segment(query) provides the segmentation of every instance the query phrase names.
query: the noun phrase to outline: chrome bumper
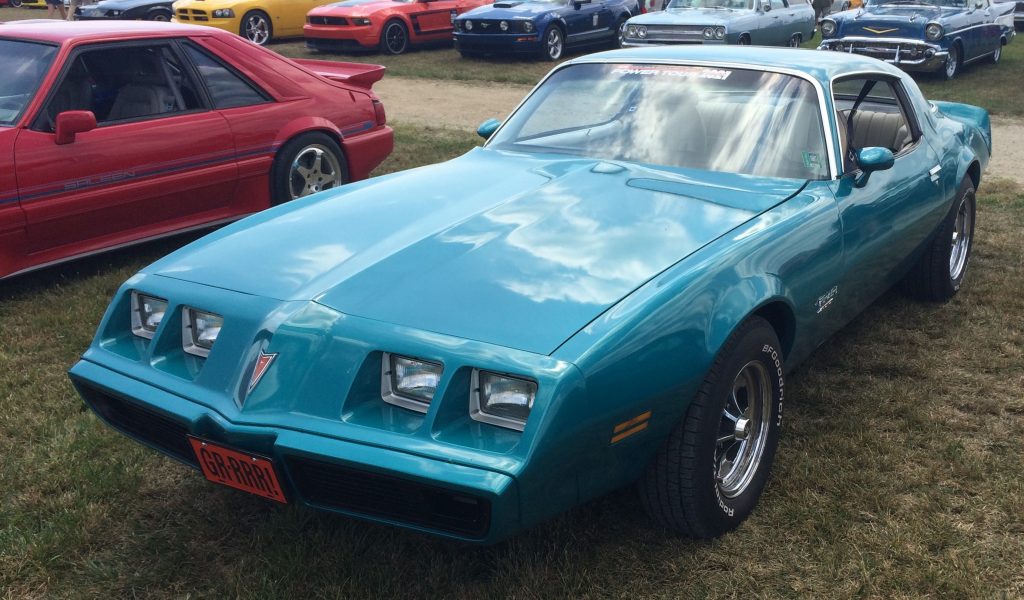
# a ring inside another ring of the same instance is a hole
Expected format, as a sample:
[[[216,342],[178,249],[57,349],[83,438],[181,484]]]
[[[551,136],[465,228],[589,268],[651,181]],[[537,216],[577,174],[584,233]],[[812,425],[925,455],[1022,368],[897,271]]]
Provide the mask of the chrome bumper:
[[[817,49],[854,53],[875,58],[909,70],[933,71],[944,67],[948,52],[937,45],[915,39],[899,38],[872,38],[851,36],[824,40]]]

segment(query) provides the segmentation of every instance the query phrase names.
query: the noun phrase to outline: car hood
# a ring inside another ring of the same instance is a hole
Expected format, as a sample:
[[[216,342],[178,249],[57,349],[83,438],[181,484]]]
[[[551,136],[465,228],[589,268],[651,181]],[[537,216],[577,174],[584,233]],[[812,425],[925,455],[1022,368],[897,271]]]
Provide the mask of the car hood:
[[[342,313],[547,355],[581,328],[639,286],[704,245],[796,193],[806,182],[698,172],[674,172],[600,160],[531,155],[477,149],[453,161],[347,186],[336,192],[316,195],[259,214],[214,233],[152,265],[145,272],[277,299],[315,301]]]
[[[923,39],[925,26],[930,22],[936,21],[953,11],[945,10],[932,6],[912,5],[896,5],[892,6],[877,6],[844,13],[836,19],[840,36],[919,38]]]
[[[390,9],[400,5],[405,5],[406,3],[398,2],[391,0],[347,0],[342,2],[338,2],[314,8],[308,14],[313,15],[360,16],[369,15],[380,10]]]
[[[511,2],[500,2],[479,7],[460,15],[459,19],[474,18],[500,19],[533,18],[554,11],[563,6],[562,4],[545,2]]]
[[[675,8],[643,14],[633,17],[629,20],[629,24],[644,25],[702,25],[707,26],[724,25],[738,18],[748,16],[752,11],[743,10],[707,9],[696,8],[692,9],[682,9]]]

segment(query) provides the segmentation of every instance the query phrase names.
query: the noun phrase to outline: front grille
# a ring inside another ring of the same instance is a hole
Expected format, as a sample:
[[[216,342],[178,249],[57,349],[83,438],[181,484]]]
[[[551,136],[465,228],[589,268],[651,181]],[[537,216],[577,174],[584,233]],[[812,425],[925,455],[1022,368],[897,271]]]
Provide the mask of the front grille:
[[[490,503],[486,500],[438,487],[418,483],[408,480],[354,469],[302,457],[290,456],[286,458],[288,470],[299,493],[311,504],[399,521],[441,531],[477,538],[485,536],[489,527]]]
[[[924,57],[925,48],[917,45],[885,42],[841,42],[840,46],[843,52],[852,52],[886,60],[918,60]]]
[[[507,24],[507,29],[503,31],[500,27],[501,20],[471,19],[472,25],[472,29],[465,28],[466,21],[461,22],[461,26],[460,31],[475,34],[488,34],[493,33],[500,34],[521,33],[525,32],[524,29],[523,21],[513,20],[504,20]]]
[[[347,19],[341,17],[319,16],[308,16],[308,23],[316,25],[326,25],[343,26],[348,24]]]
[[[191,465],[198,466],[196,458],[187,437],[188,431],[183,425],[163,416],[83,383],[78,382],[79,390],[93,410],[113,427],[132,437],[149,444]]]
[[[191,9],[177,9],[177,19],[183,21],[208,21],[207,11]]]
[[[647,40],[670,41],[695,41],[703,39],[704,26],[647,26]]]

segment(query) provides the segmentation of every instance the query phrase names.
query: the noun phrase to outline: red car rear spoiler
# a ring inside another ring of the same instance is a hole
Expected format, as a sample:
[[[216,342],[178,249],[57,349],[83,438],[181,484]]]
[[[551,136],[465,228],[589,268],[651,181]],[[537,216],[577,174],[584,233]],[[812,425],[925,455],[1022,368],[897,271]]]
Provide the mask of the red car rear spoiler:
[[[370,90],[373,84],[382,79],[386,67],[379,65],[341,62],[321,60],[295,59],[295,62],[307,69],[325,78],[365,88]]]

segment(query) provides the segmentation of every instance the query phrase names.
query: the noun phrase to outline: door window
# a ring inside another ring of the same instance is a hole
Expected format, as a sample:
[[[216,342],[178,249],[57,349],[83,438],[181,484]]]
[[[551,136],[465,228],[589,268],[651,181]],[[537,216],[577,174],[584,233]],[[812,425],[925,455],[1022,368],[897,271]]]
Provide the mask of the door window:
[[[52,131],[57,114],[70,110],[87,110],[94,113],[98,124],[104,124],[173,115],[202,108],[198,89],[168,45],[140,46],[128,46],[110,46],[82,52],[73,60],[36,123],[37,130]]]
[[[919,137],[919,129],[909,119],[910,112],[906,110],[896,87],[889,80],[864,78],[852,78],[833,83],[833,91],[837,115],[837,125],[839,129],[846,169],[853,169],[853,155],[860,149],[870,147],[882,147],[890,149],[895,155],[910,151]]]
[[[269,99],[251,83],[205,52],[190,44],[184,44],[185,52],[197,68],[209,91],[215,108],[222,109],[266,103]]]
[[[783,0],[771,0],[771,8],[773,11],[780,10],[786,8],[786,5]]]

